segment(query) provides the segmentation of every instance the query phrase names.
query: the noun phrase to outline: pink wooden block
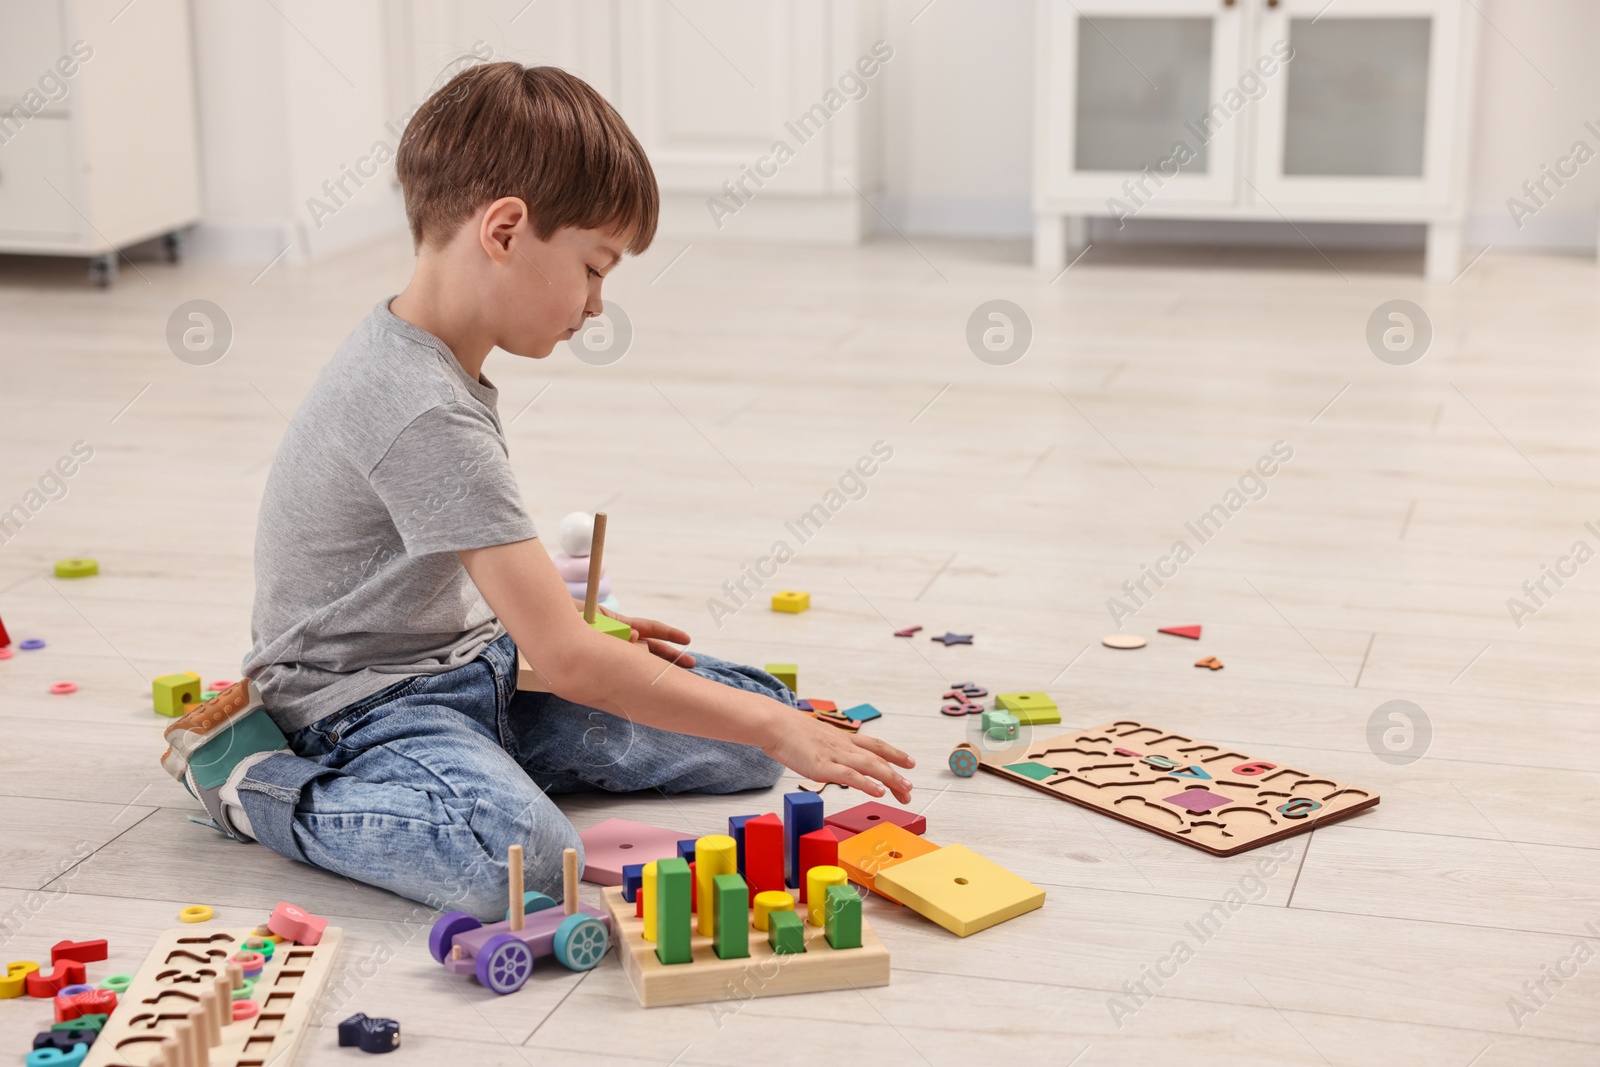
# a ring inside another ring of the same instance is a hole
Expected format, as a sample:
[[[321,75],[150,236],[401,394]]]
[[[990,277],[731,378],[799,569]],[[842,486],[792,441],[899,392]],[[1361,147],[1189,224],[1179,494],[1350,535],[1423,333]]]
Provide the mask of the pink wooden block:
[[[926,829],[926,819],[921,815],[877,802],[866,802],[826,817],[825,824],[837,827],[853,835],[867,831],[886,822],[891,822],[914,834],[923,835]]]
[[[584,848],[585,865],[581,880],[605,886],[618,886],[622,884],[622,866],[630,864],[640,864],[677,856],[677,842],[697,836],[687,832],[612,818],[580,833]]]
[[[327,918],[315,916],[290,903],[280,902],[275,908],[267,923],[270,932],[295,943],[310,946],[318,944],[328,924]]]

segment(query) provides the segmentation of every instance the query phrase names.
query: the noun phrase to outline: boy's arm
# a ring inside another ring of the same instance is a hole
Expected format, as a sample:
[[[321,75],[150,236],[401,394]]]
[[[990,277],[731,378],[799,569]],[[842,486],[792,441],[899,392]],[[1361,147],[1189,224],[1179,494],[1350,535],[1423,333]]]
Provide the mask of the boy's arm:
[[[911,757],[876,737],[844,734],[836,728],[797,713],[774,699],[702,678],[648,653],[642,645],[622,642],[591,629],[574,609],[564,582],[537,538],[457,553],[463,565],[524,656],[555,693],[567,699],[661,729],[761,747],[770,756],[811,780],[839,782],[876,797],[884,794],[883,782],[902,804],[908,802],[911,784],[891,766],[912,767]]]

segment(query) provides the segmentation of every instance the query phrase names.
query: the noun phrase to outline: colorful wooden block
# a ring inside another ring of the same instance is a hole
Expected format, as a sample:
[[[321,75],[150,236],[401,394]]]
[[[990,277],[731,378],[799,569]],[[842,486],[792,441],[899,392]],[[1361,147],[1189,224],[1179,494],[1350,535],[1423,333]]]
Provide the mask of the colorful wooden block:
[[[65,1022],[89,1013],[102,1013],[108,1015],[115,1011],[118,1000],[117,994],[108,990],[92,990],[92,991],[69,995],[56,995],[53,1000],[55,1022]]]
[[[736,844],[733,838],[725,835],[707,835],[698,839],[695,855],[695,872],[697,899],[698,932],[702,936],[715,936],[715,903],[714,882],[719,875],[736,874]],[[749,904],[747,892],[745,906]]]
[[[959,936],[964,937],[1042,906],[1045,898],[1044,890],[957,843],[883,870],[878,877],[879,885],[892,891],[907,906]]]
[[[1061,720],[1059,710],[1052,708],[1042,709],[1022,710],[1009,712],[1016,717],[1021,725],[1033,726],[1059,724]]]
[[[76,1045],[84,1045],[86,1049],[92,1046],[99,1034],[97,1030],[81,1028],[44,1031],[36,1034],[32,1044],[33,1050],[50,1049],[60,1053],[71,1053]],[[54,1060],[60,1065],[66,1060]]]
[[[825,925],[825,908],[827,890],[831,887],[845,885],[848,879],[846,872],[839,866],[819,865],[806,872],[805,878],[807,889],[808,921],[814,926],[821,927]]]
[[[651,861],[643,867],[640,895],[643,940],[656,942],[656,894],[658,882],[658,861]]]
[[[84,963],[103,961],[108,958],[108,942],[104,939],[88,941],[61,941],[52,946],[51,953],[52,964],[57,964],[62,958]]]
[[[1005,765],[1005,769],[1027,777],[1036,781],[1042,781],[1061,774],[1054,768],[1036,761],[1024,761],[1018,763]]]
[[[774,912],[769,916],[768,935],[769,944],[774,953],[781,955],[804,953],[806,949],[803,924],[796,912]]]
[[[847,884],[830,886],[826,889],[824,930],[827,941],[835,950],[857,948],[862,946],[861,934],[863,902],[856,888]]]
[[[1194,625],[1160,628],[1158,632],[1187,638],[1199,641],[1203,627],[1199,624]]]
[[[642,886],[644,863],[624,865],[623,870],[623,891],[624,899],[631,903],[635,903],[639,891]]]
[[[824,824],[838,828],[852,835],[864,832],[886,822],[898,825],[914,834],[920,835],[926,832],[926,820],[922,815],[874,801],[863,803],[826,817]]]
[[[893,823],[884,823],[839,843],[839,866],[845,870],[851,880],[898,903],[898,898],[885,891],[876,881],[881,872],[895,865],[939,849],[938,845]]]
[[[27,976],[39,972],[39,964],[34,961],[15,961],[7,964],[5,977],[0,978],[0,999],[10,999],[22,996],[26,989]]]
[[[853,835],[854,831],[846,831],[832,825],[825,824],[821,829],[803,835],[800,839],[800,873],[796,886],[801,900],[807,900],[805,875],[811,868],[819,866],[836,866],[839,842]]]
[[[767,664],[764,669],[770,674],[779,679],[792,693],[797,692],[797,678],[798,670],[796,664]]]
[[[989,738],[996,740],[1014,740],[1018,735],[1020,723],[1016,716],[1008,712],[996,710],[982,712],[981,724],[984,732]]]
[[[184,705],[199,702],[204,689],[200,675],[191,672],[159,676],[152,681],[153,706],[156,713],[171,717],[178,717],[185,714]]]
[[[690,943],[693,929],[691,908],[692,878],[688,863],[678,857],[656,860],[656,954],[661,963],[668,965],[686,964],[691,961]]]
[[[68,959],[55,963],[52,973],[47,975],[37,970],[26,975],[26,991],[30,997],[45,999],[53,998],[62,992],[67,986],[86,983],[86,964]]]
[[[768,930],[770,914],[777,911],[795,911],[795,898],[788,893],[780,891],[768,891],[756,894],[754,903],[753,922],[755,929],[764,932]]]
[[[775,813],[768,813],[745,822],[746,856],[745,878],[757,896],[769,891],[781,891],[785,889],[785,825]]]
[[[804,834],[820,829],[824,822],[824,804],[819,795],[802,792],[784,794],[785,870],[788,886],[798,885],[799,870],[799,838]]]
[[[995,695],[995,705],[997,709],[1016,713],[1028,710],[1057,710],[1057,706],[1046,692],[1022,692],[1020,693],[1003,693]]]
[[[311,947],[317,944],[328,925],[328,919],[313,915],[288,902],[279,902],[266,923],[271,932],[286,940]]]
[[[860,704],[844,710],[842,714],[853,721],[864,723],[881,717],[882,713],[870,704]]]
[[[822,713],[832,713],[837,712],[837,704],[831,700],[819,699],[802,699],[796,703],[800,710]]]
[[[809,593],[801,591],[785,590],[774,593],[771,603],[773,611],[792,613],[799,613],[808,610],[810,603]]]
[[[746,859],[745,846],[745,833],[744,829],[746,822],[758,816],[752,815],[743,815],[729,817],[727,835],[733,838],[736,844],[736,860],[737,872],[742,876],[746,875],[745,866]]]
[[[618,638],[626,642],[630,640],[632,633],[631,628],[628,624],[612,618],[596,610],[594,621],[588,625],[600,633]]]
[[[580,833],[584,848],[584,868],[582,880],[601,885],[620,885],[622,881],[622,868],[629,864],[644,863],[676,855],[677,842],[690,836],[686,832],[615,818],[607,819]]]
[[[679,840],[676,844],[676,848],[677,856],[683,859],[687,862],[693,862],[695,858],[698,838],[691,838],[689,839]]]
[[[52,1024],[51,1029],[55,1031],[78,1029],[86,1029],[98,1032],[103,1030],[109,1018],[107,1013],[86,1013],[74,1019]]]
[[[714,949],[719,960],[749,957],[750,904],[748,886],[739,874],[720,874],[715,877],[709,895],[713,901],[714,927]]]

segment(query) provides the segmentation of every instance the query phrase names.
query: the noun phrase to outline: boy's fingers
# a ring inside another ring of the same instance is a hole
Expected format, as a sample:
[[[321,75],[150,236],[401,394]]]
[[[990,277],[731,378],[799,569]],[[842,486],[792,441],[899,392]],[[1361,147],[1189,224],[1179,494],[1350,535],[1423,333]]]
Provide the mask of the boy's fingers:
[[[883,740],[874,736],[857,734],[853,737],[858,746],[866,749],[883,758],[900,766],[908,768],[915,766],[915,761],[906,753]]]
[[[847,766],[839,765],[837,771],[827,779],[859,790],[877,798],[885,793],[884,787],[878,782]]]
[[[678,666],[691,670],[696,664],[695,658],[691,654],[657,638],[641,638],[651,653]]]
[[[852,767],[882,782],[899,796],[903,792],[909,792],[909,783],[886,761],[858,748],[850,763]]]

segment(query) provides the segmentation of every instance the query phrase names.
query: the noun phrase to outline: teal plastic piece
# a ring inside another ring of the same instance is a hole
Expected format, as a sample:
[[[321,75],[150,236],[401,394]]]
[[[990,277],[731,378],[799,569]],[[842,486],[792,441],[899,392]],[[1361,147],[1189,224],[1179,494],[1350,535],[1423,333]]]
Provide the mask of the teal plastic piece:
[[[556,905],[556,901],[547,895],[537,891],[530,891],[524,892],[524,915],[531,914]],[[509,906],[505,917],[508,922],[511,917]]]
[[[216,734],[190,756],[189,767],[194,777],[196,787],[202,790],[216,789],[225,783],[235,766],[243,759],[254,754],[289,748],[285,736],[263,709],[258,708]]]

